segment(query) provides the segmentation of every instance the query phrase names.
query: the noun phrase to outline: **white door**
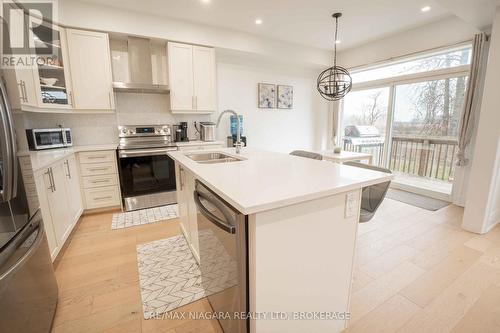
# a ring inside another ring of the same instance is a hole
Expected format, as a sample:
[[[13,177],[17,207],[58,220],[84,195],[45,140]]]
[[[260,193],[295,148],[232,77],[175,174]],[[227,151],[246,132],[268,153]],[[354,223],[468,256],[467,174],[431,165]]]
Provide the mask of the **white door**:
[[[73,92],[74,104],[74,108],[83,109],[114,109],[114,100],[112,88],[112,82],[111,61],[109,47],[109,39],[106,33],[95,32],[71,29],[67,29],[66,31]]]
[[[69,223],[74,224],[77,222],[83,210],[82,197],[80,189],[80,182],[78,173],[76,160],[74,154],[64,161],[65,180],[68,202]]]
[[[192,111],[194,107],[193,74],[193,58],[192,53],[193,47],[190,45],[175,43],[168,43],[169,74],[170,94],[171,108],[172,112],[181,111]]]
[[[48,172],[35,178],[39,204],[42,215],[45,230],[48,242],[49,249],[51,254],[52,260],[54,259],[57,253],[58,247],[54,230],[52,218],[49,205],[47,192],[50,192],[51,190],[47,184],[50,184],[49,176]]]
[[[194,97],[195,109],[198,111],[206,111],[211,112],[215,111],[216,90],[215,77],[215,52],[213,48],[193,46],[193,71],[194,93]]]
[[[45,188],[47,188],[47,196],[55,234],[57,243],[60,248],[63,245],[66,238],[71,230],[71,225],[68,212],[68,203],[67,194],[65,186],[65,175],[63,167],[63,163],[58,163],[58,164],[51,166],[48,171],[50,171],[44,175]]]

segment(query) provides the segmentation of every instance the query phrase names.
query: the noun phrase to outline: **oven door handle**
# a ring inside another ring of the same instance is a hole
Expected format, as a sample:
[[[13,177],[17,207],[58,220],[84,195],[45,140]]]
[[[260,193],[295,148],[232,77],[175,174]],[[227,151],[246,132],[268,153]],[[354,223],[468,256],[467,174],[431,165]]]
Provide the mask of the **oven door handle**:
[[[236,227],[219,218],[210,212],[201,202],[200,197],[209,202],[217,208],[222,212],[227,221],[231,221],[231,217],[226,213],[224,208],[219,202],[215,200],[211,200],[208,196],[201,192],[195,190],[193,194],[195,203],[201,214],[210,221],[218,227],[231,234],[236,234]]]
[[[135,157],[148,156],[152,156],[165,155],[170,151],[175,151],[178,149],[135,149],[131,150],[119,150],[119,158]]]

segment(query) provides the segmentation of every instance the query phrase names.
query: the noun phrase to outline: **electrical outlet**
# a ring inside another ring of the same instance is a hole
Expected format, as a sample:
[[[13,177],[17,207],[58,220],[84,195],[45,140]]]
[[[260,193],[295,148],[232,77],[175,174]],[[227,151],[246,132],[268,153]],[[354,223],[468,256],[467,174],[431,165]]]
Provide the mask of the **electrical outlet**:
[[[345,212],[344,217],[347,218],[353,217],[357,215],[358,205],[358,199],[359,195],[357,191],[353,191],[355,192],[350,192],[346,194]]]

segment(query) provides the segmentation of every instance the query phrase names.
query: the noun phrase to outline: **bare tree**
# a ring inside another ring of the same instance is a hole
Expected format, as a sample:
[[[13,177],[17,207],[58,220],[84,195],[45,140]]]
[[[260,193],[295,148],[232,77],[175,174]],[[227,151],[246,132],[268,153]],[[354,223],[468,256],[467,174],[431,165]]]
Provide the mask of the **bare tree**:
[[[426,82],[421,85],[415,85],[412,98],[415,112],[415,116],[412,122],[417,126],[419,135],[426,136],[455,136],[457,131],[458,123],[458,116],[462,110],[466,78],[462,77],[458,78],[450,78]],[[433,57],[416,65],[414,69],[418,71],[450,67],[452,65],[462,65],[467,63],[469,52],[464,50],[456,54],[449,54]]]
[[[358,124],[375,126],[378,120],[382,118],[385,115],[387,107],[386,107],[381,99],[383,91],[379,89],[369,96],[369,101],[362,105],[359,116],[357,116],[355,120]]]

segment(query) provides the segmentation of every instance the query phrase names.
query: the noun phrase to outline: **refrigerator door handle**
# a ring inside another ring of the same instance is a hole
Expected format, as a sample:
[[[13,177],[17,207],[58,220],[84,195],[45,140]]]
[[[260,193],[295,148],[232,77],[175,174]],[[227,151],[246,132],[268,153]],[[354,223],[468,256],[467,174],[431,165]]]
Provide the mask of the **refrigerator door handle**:
[[[12,137],[13,130],[11,126],[12,122],[3,79],[3,77],[0,81],[0,145],[2,162],[1,166],[2,178],[2,188],[0,191],[0,202],[5,202],[14,198],[16,194],[17,179],[16,178],[17,173],[15,159],[15,146],[12,142],[13,135]]]
[[[30,235],[39,230],[36,238],[31,245],[28,251],[14,264],[7,270],[4,274],[0,275],[0,284],[12,274],[16,272],[20,268],[21,268],[26,261],[34,254],[39,247],[45,235],[43,226],[40,222],[36,227],[30,234]],[[25,239],[29,238],[28,235]]]

